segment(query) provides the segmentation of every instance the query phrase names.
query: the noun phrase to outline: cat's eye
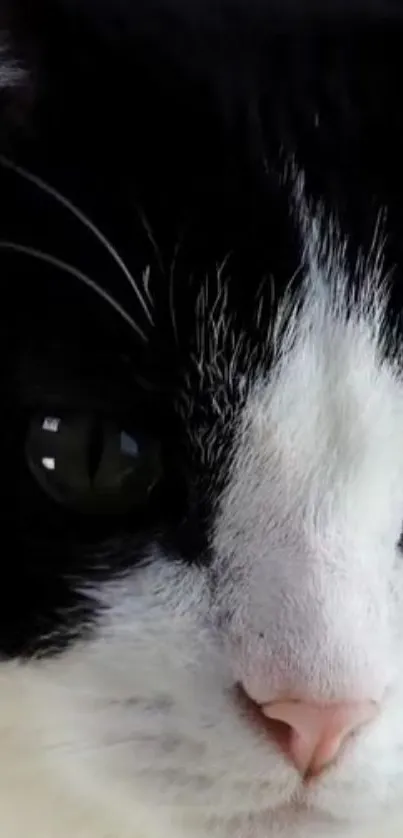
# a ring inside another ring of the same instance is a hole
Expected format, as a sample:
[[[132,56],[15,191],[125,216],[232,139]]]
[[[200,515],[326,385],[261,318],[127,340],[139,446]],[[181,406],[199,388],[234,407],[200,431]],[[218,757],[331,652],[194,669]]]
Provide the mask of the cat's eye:
[[[113,421],[80,413],[68,413],[60,415],[37,414],[32,417],[29,424],[26,441],[26,457],[31,472],[44,491],[54,500],[79,512],[88,513],[124,513],[134,506],[144,503],[161,476],[160,446],[157,442],[137,433],[133,435]]]

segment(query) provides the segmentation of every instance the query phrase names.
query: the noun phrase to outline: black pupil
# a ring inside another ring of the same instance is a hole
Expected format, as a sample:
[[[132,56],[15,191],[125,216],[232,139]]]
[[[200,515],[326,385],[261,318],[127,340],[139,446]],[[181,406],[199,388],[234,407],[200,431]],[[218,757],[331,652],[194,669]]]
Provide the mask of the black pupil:
[[[138,434],[133,435],[121,428],[112,420],[84,414],[71,414],[64,415],[35,415],[30,422],[27,436],[26,449],[27,461],[32,474],[41,487],[53,500],[83,512],[125,512],[132,506],[145,502],[150,491],[160,477],[160,460],[158,446],[152,441]]]

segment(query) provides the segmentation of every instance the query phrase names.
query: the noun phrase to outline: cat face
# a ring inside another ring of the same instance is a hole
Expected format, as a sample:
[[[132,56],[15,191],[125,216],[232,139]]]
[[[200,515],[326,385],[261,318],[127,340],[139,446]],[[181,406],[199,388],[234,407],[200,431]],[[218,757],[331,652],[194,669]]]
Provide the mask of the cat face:
[[[320,18],[296,23],[291,7],[279,28],[278,10],[240,9],[227,18],[202,6],[185,13],[179,6],[92,8],[92,4],[40,3],[32,20],[28,4],[21,2],[9,17],[2,92],[0,252],[4,282],[1,328],[4,343],[2,463],[6,489],[4,525],[5,568],[0,625],[0,824],[10,838],[26,835],[128,838],[168,835],[256,838],[370,835],[375,826],[403,822],[403,562],[400,546],[403,512],[403,389],[401,369],[399,188],[402,177],[395,92],[400,53],[395,20],[385,24],[380,47],[379,26],[335,16],[332,34]],[[384,128],[393,113],[395,131],[385,142]]]

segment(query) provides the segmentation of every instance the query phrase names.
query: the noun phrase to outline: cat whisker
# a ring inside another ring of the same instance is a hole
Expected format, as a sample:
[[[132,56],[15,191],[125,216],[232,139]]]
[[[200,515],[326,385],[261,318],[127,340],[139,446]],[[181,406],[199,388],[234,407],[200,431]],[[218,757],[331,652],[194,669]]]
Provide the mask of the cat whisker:
[[[147,217],[142,209],[138,207],[137,210],[140,220],[148,238],[154,252],[159,269],[163,272],[164,270],[163,260],[161,252],[158,246],[151,227]]]
[[[123,318],[142,341],[146,343],[147,339],[146,335],[130,316],[117,301],[94,281],[76,267],[48,253],[14,242],[0,240],[0,250],[12,252],[22,255],[28,256],[46,263],[74,277],[92,290],[106,302]]]
[[[152,298],[149,287],[150,283],[151,271],[150,266],[146,266],[148,267],[143,271],[142,279],[143,283],[144,292],[150,303],[152,304]]]
[[[47,194],[73,214],[94,236],[104,247],[109,253],[128,281],[132,288],[150,324],[153,325],[153,319],[147,304],[126,264],[114,246],[84,212],[77,207],[74,203],[56,189],[41,178],[15,163],[4,156],[0,154],[0,164],[12,171],[24,179],[28,181]]]

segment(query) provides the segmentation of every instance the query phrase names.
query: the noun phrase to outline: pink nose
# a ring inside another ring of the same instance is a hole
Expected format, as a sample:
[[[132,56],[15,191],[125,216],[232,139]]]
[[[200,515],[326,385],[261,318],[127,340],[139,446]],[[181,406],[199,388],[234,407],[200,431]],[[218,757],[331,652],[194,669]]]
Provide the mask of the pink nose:
[[[283,702],[266,704],[261,707],[263,713],[270,720],[282,723],[288,727],[282,729],[282,735],[273,727],[273,736],[278,739],[285,754],[294,764],[302,775],[318,775],[334,761],[347,738],[359,728],[373,719],[377,711],[377,704],[372,701],[352,702],[324,705],[288,700]]]

